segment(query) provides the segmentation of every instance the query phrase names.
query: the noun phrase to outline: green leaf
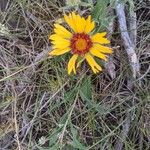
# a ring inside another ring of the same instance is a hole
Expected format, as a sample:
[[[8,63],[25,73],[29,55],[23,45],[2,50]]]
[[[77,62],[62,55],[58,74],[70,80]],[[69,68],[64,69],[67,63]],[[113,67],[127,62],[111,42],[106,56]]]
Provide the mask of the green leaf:
[[[92,12],[92,17],[97,20],[100,18],[102,18],[107,15],[107,6],[110,1],[111,0],[97,0],[97,3]]]
[[[92,12],[92,18],[93,18],[96,23],[97,21],[97,27],[95,31],[95,32],[104,31],[108,28],[110,22],[113,16],[109,16],[108,5],[109,5],[113,6],[114,4],[113,5],[113,0],[112,1],[108,0],[97,0],[97,2]]]
[[[76,87],[74,88],[69,91],[65,93],[64,94],[64,100],[67,102],[73,101],[75,98],[77,92],[77,88]]]
[[[55,129],[54,129],[53,133],[49,135],[49,147],[55,147],[58,139],[59,137],[59,135],[61,132],[63,125],[59,125],[59,127]]]
[[[91,81],[91,77],[86,78],[85,76],[85,79],[84,79],[82,84],[80,88],[80,92],[79,93],[82,99],[83,100],[88,99],[92,99],[92,88]]]
[[[73,140],[71,144],[73,147],[79,150],[84,150],[87,148],[82,144],[81,143],[77,138],[77,134],[78,135],[77,131],[73,126],[71,123],[71,132],[73,136],[73,138],[72,136]]]

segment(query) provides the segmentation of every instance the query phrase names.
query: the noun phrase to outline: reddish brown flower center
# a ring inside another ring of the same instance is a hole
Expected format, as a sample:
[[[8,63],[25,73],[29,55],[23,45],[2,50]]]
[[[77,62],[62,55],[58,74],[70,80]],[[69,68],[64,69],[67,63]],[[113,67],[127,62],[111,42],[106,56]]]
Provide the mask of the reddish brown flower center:
[[[82,33],[78,33],[74,34],[71,40],[71,44],[70,46],[74,55],[75,54],[83,55],[88,52],[91,47],[92,47],[92,43],[91,39],[88,34]]]

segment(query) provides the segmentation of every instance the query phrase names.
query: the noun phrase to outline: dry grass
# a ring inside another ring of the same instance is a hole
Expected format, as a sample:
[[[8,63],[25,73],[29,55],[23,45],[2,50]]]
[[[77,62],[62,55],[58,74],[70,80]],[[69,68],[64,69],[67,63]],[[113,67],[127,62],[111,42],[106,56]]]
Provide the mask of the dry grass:
[[[53,150],[57,149],[72,150],[78,149],[85,150],[110,150],[116,149],[117,141],[122,141],[124,146],[123,149],[132,150],[146,150],[150,149],[150,93],[149,95],[150,87],[150,53],[149,49],[150,37],[149,31],[150,25],[150,6],[147,1],[137,1],[135,9],[137,16],[137,46],[136,51],[141,67],[141,76],[136,79],[132,79],[132,75],[120,36],[117,24],[114,32],[111,38],[113,47],[121,46],[114,51],[113,59],[116,69],[115,68],[116,77],[112,80],[106,71],[94,76],[85,63],[77,75],[68,76],[66,69],[67,61],[69,56],[67,55],[51,59],[46,57],[47,53],[50,49],[50,43],[47,36],[52,33],[53,23],[62,17],[62,11],[67,11],[71,8],[65,5],[65,1],[55,0],[38,0],[34,1],[28,0],[1,0],[0,3],[0,87],[0,150],[12,150],[16,149],[23,150]],[[89,11],[88,7],[85,7],[87,12]]]

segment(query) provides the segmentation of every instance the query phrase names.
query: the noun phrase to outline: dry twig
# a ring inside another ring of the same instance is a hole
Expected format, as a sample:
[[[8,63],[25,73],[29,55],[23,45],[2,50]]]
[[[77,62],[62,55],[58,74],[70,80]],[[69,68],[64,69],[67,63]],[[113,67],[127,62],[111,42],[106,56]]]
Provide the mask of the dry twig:
[[[116,10],[118,17],[119,27],[121,32],[121,36],[123,41],[124,46],[128,56],[130,64],[133,74],[133,78],[135,78],[139,75],[140,69],[139,60],[138,62],[137,56],[135,52],[136,42],[136,13],[134,11],[130,12],[129,17],[129,32],[130,30],[129,34],[128,31],[125,14],[124,9],[124,5],[117,0],[116,1]],[[120,138],[116,141],[115,146],[115,150],[122,150],[123,148],[124,142],[128,134],[130,128],[131,122],[131,113],[128,113],[126,119],[125,123],[122,126],[122,131],[119,136]],[[132,84],[131,87],[133,87],[133,82],[130,84]],[[131,104],[134,105],[134,102]]]
[[[136,34],[131,34],[134,32],[130,32],[130,37],[129,35],[127,27],[126,19],[124,9],[124,5],[120,2],[118,1],[120,0],[116,0],[116,12],[118,16],[119,27],[120,29],[121,35],[125,49],[127,53],[129,60],[130,64],[133,74],[133,78],[136,78],[140,71],[140,67],[139,62],[137,58],[137,56],[135,52],[135,42],[134,44],[136,38],[136,36],[135,38]],[[130,17],[133,19],[130,19],[130,26],[132,26],[131,23],[133,22],[135,25],[135,19],[134,17]],[[131,20],[134,19],[134,21]],[[133,28],[132,30],[134,31]],[[134,42],[132,42],[133,40]]]

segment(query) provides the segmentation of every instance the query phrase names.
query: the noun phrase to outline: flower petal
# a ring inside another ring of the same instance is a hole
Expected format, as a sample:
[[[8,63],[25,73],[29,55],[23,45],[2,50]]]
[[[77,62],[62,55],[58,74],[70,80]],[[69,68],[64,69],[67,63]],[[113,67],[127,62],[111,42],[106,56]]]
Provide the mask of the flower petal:
[[[95,25],[94,21],[91,21],[91,16],[90,14],[86,20],[86,25],[84,31],[85,33],[89,33],[94,29]]]
[[[78,57],[78,54],[74,54],[69,61],[68,66],[68,74],[70,75],[72,71],[76,74],[75,64]]]
[[[58,55],[56,56],[61,55],[70,51],[69,47],[68,49],[66,48],[64,49],[55,49],[50,52],[49,51],[49,55]]]
[[[65,39],[60,39],[62,40],[56,40],[51,42],[53,45],[54,50],[56,48],[57,49],[58,48],[63,49],[70,46],[70,41]]]
[[[56,49],[70,49],[70,47],[66,45],[53,45],[53,47],[51,48]]]
[[[68,15],[64,15],[64,18],[68,25],[72,28],[75,33],[76,31],[76,26],[74,21],[75,17],[75,13],[73,11],[72,15],[71,13],[67,16]],[[73,18],[73,16],[74,16],[74,17]]]
[[[57,34],[53,34],[51,35],[50,35],[49,39],[55,41],[60,41],[64,39],[66,39],[62,36]]]
[[[82,17],[78,15],[76,15],[76,20],[75,21],[76,27],[76,31],[79,33],[83,33],[85,28],[86,22],[86,20]]]
[[[104,60],[107,61],[107,59],[106,55],[102,53],[98,50],[93,48],[91,48],[90,51],[91,54]]]
[[[104,46],[99,44],[93,44],[93,49],[99,50],[100,52],[110,54],[113,52],[111,48],[109,47]]]
[[[63,37],[64,38],[71,38],[72,37],[72,33],[67,30],[67,29],[62,26],[58,24],[54,24],[55,27],[54,32],[59,35]]]
[[[109,44],[110,42],[107,38],[103,37],[106,35],[106,32],[101,32],[103,33],[97,33],[91,37],[92,41],[95,43],[105,44]]]
[[[84,32],[85,27],[86,23],[86,20],[82,17],[74,12],[73,12],[70,14],[68,15],[70,16],[64,15],[64,18],[68,25],[72,28],[74,32],[80,33]]]
[[[93,58],[88,52],[85,56],[85,57],[87,61],[91,67],[94,73],[97,73],[103,69],[96,63],[96,62]]]

